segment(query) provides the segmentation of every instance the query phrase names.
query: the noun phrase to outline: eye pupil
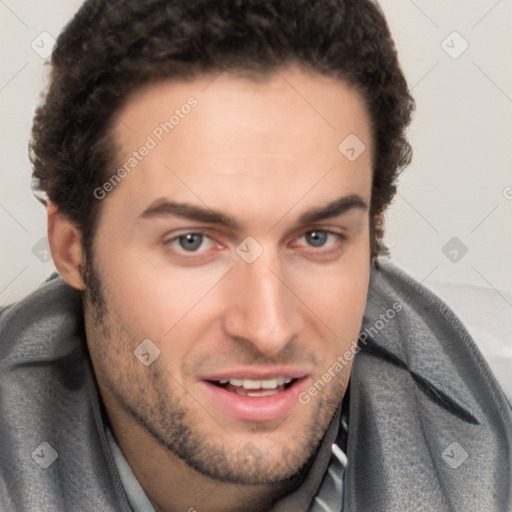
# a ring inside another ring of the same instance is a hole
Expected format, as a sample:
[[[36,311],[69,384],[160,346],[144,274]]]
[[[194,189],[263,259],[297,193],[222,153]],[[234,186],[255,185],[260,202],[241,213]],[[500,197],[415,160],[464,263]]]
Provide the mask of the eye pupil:
[[[197,249],[201,245],[202,241],[202,235],[195,233],[188,233],[190,234],[183,235],[179,237],[179,242],[181,247],[186,250],[189,251]]]
[[[319,247],[323,246],[325,244],[327,237],[327,233],[322,231],[312,231],[307,234],[309,241],[309,242],[312,246]]]

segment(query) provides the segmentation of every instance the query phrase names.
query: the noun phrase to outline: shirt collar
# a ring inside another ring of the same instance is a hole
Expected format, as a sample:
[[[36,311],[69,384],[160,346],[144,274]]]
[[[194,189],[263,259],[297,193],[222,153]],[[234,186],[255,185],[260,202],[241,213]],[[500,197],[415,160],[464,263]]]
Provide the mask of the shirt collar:
[[[105,434],[114,459],[115,464],[119,473],[120,478],[130,506],[133,512],[155,512],[154,508],[145,493],[134,474],[116,441],[108,425],[105,425]]]

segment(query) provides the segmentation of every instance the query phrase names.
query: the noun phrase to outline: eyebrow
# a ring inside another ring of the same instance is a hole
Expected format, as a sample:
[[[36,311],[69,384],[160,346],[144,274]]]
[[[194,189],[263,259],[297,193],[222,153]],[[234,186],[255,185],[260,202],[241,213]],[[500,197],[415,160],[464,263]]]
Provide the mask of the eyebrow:
[[[188,219],[194,221],[223,225],[234,230],[241,230],[241,226],[233,217],[207,207],[201,207],[187,203],[174,202],[163,198],[155,201],[138,217],[138,220],[145,220],[159,217],[174,216]],[[298,220],[298,224],[307,224],[339,216],[355,209],[359,209],[363,211],[368,210],[368,205],[358,194],[352,194],[347,196],[343,196],[331,202],[324,206],[311,209],[301,214]]]

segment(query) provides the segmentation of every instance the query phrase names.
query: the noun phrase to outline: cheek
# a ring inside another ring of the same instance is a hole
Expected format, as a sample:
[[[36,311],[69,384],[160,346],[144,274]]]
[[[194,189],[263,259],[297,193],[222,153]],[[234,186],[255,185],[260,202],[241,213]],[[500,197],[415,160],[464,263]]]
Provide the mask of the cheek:
[[[345,338],[357,334],[360,327],[366,303],[368,281],[367,272],[363,270],[359,275],[340,272],[336,274],[331,274],[323,279],[315,280],[315,292],[305,290],[302,294],[306,303],[317,316],[338,336]]]
[[[317,267],[313,273],[311,267],[309,272],[296,272],[296,286],[294,290],[300,298],[304,301],[315,316],[320,336],[325,337],[327,333],[335,333],[337,342],[332,346],[333,350],[344,349],[354,342],[359,334],[366,303],[370,271],[369,251],[363,250],[347,254],[336,263],[328,267]],[[328,339],[333,338],[327,334]],[[309,276],[305,280],[304,275]]]
[[[158,343],[172,337],[183,325],[190,324],[191,320],[208,307],[206,298],[210,290],[218,283],[226,269],[214,266],[202,268],[198,267],[180,268],[168,264],[164,261],[157,261],[139,252],[126,250],[115,255],[111,252],[108,258],[103,258],[102,279],[109,305],[123,322],[126,329],[135,336],[142,339],[149,338]]]

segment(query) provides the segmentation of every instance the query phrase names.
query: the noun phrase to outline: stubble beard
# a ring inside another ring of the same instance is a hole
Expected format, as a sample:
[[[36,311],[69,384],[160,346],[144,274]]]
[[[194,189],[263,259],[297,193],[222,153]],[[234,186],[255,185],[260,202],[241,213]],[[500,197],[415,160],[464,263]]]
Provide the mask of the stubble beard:
[[[134,347],[141,341],[132,336],[110,307],[97,269],[91,264],[84,269],[83,276],[86,286],[83,297],[85,314],[93,333],[94,342],[88,339],[88,344],[95,370],[125,412],[163,447],[199,473],[216,481],[234,484],[270,484],[292,479],[308,468],[344,394],[345,386],[341,379],[322,392],[300,431],[287,436],[287,444],[280,443],[271,450],[259,450],[257,440],[252,443],[249,431],[247,437],[249,442],[236,446],[228,430],[221,433],[223,440],[208,433],[214,428],[202,427],[206,421],[196,419],[194,412],[185,403],[198,404],[162,364],[162,357],[146,368],[133,354]],[[253,430],[257,431],[262,427],[256,426]],[[273,436],[271,431],[263,435]]]

